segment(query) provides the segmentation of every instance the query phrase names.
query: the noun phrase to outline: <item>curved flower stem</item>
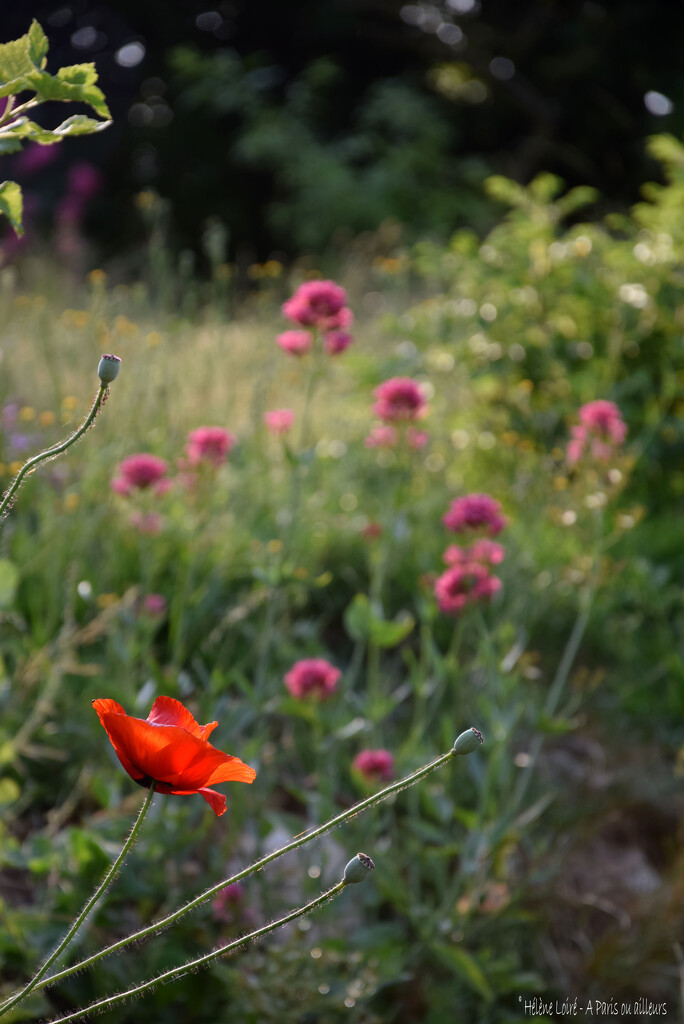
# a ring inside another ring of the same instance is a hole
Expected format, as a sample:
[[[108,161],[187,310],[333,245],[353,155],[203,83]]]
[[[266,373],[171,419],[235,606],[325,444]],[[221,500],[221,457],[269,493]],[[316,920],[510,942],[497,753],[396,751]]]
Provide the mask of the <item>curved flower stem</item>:
[[[132,988],[95,1002],[82,1009],[63,1017],[53,1018],[51,1024],[62,1024],[81,1019],[96,1011],[103,1012],[123,1001],[138,996],[160,984],[166,984],[202,967],[267,934],[311,912],[340,893],[347,883],[342,880],[312,901],[277,920],[269,923],[251,933],[194,960],[167,971]]]
[[[106,956],[163,929],[207,901],[227,886],[239,881],[260,870],[273,861],[287,853],[300,847],[325,834],[349,819],[379,803],[391,795],[418,782],[455,756],[454,751],[450,750],[419,770],[361,801],[317,828],[300,834],[289,843],[227,879],[223,880],[166,917],[120,940],[76,964],[40,981],[38,988],[43,988],[87,967]]]
[[[10,1009],[36,988],[42,988],[50,979],[40,982],[51,966],[63,952],[75,936],[84,921],[109,886],[134,842],[151,803],[156,783],[152,783],[135,823],[119,854],[99,886],[87,902],[62,941],[24,988],[0,1006],[0,1016]]]
[[[36,465],[45,460],[50,459],[64,452],[84,434],[92,424],[107,393],[108,389],[108,384],[101,384],[92,406],[86,418],[80,427],[71,435],[63,441],[41,452],[27,461],[21,469],[0,502],[0,520],[7,511],[14,497],[25,477]]]

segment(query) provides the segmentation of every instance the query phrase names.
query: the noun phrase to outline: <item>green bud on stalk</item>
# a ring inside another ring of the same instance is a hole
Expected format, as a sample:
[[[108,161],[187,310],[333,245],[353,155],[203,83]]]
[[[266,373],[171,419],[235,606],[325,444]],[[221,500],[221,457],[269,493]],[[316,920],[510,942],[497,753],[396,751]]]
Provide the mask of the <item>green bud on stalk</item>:
[[[359,852],[353,859],[349,861],[344,870],[343,879],[343,884],[358,883],[363,882],[370,872],[375,869],[375,865],[371,858],[363,852]]]
[[[484,741],[482,733],[473,727],[471,727],[459,735],[456,740],[452,749],[454,754],[466,755],[478,749]]]
[[[98,374],[102,384],[107,385],[114,381],[119,372],[121,360],[118,356],[111,354],[103,354],[100,360],[98,368]]]

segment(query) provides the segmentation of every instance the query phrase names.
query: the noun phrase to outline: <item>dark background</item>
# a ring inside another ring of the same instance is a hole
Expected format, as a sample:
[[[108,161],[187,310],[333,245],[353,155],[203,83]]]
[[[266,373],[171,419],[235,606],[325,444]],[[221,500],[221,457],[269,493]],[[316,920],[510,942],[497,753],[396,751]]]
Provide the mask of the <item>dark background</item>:
[[[602,194],[593,214],[626,207],[638,198],[641,183],[660,174],[645,152],[643,139],[657,131],[684,132],[683,5],[677,0],[601,3],[594,0],[457,0],[402,4],[399,0],[225,0],[215,6],[195,1],[121,0],[114,4],[69,0],[5,5],[2,33],[5,40],[18,37],[36,17],[50,38],[49,68],[94,60],[115,121],[112,127],[95,138],[69,141],[51,166],[20,183],[34,194],[37,222],[47,228],[73,160],[91,160],[104,171],[104,187],[88,212],[87,231],[114,252],[135,244],[141,236],[141,219],[132,198],[149,188],[170,200],[169,221],[173,244],[199,250],[207,217],[218,217],[229,231],[231,258],[244,249],[260,260],[275,251],[290,256],[309,250],[320,252],[389,219],[403,223],[410,238],[426,234],[443,237],[465,223],[484,231],[498,213],[482,195],[481,182],[492,171],[526,182],[541,170],[554,171],[570,184],[590,183]],[[122,46],[142,42],[145,56],[134,66],[122,66],[116,57]],[[652,90],[670,99],[672,111],[660,116],[648,110],[643,97]],[[50,124],[53,112],[46,109],[41,118]]]

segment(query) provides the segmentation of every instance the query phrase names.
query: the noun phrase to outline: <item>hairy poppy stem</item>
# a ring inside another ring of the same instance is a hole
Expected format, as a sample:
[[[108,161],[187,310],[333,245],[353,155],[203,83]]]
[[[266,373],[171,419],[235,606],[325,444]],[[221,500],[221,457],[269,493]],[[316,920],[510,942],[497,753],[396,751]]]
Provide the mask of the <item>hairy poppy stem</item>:
[[[88,915],[105,892],[114,878],[134,842],[151,803],[156,783],[152,783],[135,823],[119,854],[99,886],[87,902],[62,941],[24,988],[0,1006],[0,1016],[9,1010],[37,987],[42,988],[47,982],[39,983],[51,966],[63,952],[75,936]]]
[[[263,926],[253,932],[190,962],[169,970],[135,987],[95,1002],[82,1009],[63,1017],[53,1018],[51,1024],[62,1024],[81,1019],[96,1011],[104,1012],[122,1001],[138,996],[160,984],[166,984],[179,978],[192,971],[197,970],[247,944],[313,911],[339,894],[351,880],[355,881],[359,879],[343,879],[311,902],[293,911],[279,919]]]
[[[108,391],[108,384],[103,382],[100,386],[92,406],[86,418],[80,427],[71,435],[63,441],[35,455],[24,464],[0,502],[0,522],[7,511],[14,497],[28,473],[41,462],[52,458],[64,452],[84,434],[92,424],[99,410]]]
[[[227,886],[239,881],[260,870],[273,861],[325,834],[349,819],[379,803],[391,795],[415,784],[452,759],[458,752],[452,749],[419,770],[361,801],[317,828],[303,833],[284,846],[259,860],[243,870],[215,885],[166,917],[122,939],[76,964],[40,981],[36,988],[43,988],[89,966],[95,962],[174,923],[181,917],[209,900]]]

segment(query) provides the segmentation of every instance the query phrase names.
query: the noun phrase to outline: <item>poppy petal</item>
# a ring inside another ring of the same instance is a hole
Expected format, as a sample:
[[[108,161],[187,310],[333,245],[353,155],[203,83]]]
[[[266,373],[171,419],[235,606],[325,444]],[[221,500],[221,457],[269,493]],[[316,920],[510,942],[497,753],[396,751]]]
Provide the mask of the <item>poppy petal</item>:
[[[206,781],[205,785],[213,785],[220,782],[231,781],[238,781],[252,784],[256,776],[256,771],[236,757],[225,755],[226,759],[223,763],[217,766]]]
[[[147,718],[147,722],[154,725],[175,726],[183,729],[201,739],[206,739],[211,732],[219,723],[214,722],[204,726],[198,724],[189,710],[177,700],[167,696],[160,696],[154,702]]]
[[[187,792],[195,792],[205,785],[218,769],[229,761],[235,760],[184,729],[173,726],[160,726],[126,715],[104,713],[101,718],[103,724],[124,768],[134,778],[146,776]]]
[[[101,713],[114,713],[126,715],[124,708],[117,702],[112,699],[106,698],[108,699],[97,699],[92,701],[92,705],[100,718],[101,723],[102,722]]]
[[[214,790],[205,788],[199,790],[200,795],[208,802],[218,817],[224,814],[226,810],[226,797]]]
[[[253,772],[238,759],[226,754],[207,743],[187,736],[182,743],[174,743],[161,751],[155,761],[156,777],[180,788],[198,790],[207,785],[232,779],[252,782]]]
[[[183,730],[178,730],[171,727],[155,727],[144,721],[127,715],[105,713],[101,717],[101,721],[124,768],[135,779],[146,776],[159,781],[168,781],[167,774],[177,775],[183,767],[184,739],[192,746],[189,752],[185,752],[185,762],[193,757],[195,743],[201,743]],[[177,752],[175,758],[169,752],[174,746]]]

